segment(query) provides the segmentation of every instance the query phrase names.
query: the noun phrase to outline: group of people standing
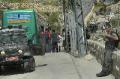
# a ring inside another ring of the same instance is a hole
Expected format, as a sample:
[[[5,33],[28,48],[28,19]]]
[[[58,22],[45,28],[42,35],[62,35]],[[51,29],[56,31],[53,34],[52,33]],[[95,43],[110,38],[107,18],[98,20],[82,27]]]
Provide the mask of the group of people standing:
[[[60,41],[61,38],[58,36],[61,34],[59,34],[54,30],[51,31],[49,28],[46,28],[45,31],[43,29],[40,33],[40,40],[41,38],[40,42],[42,46],[42,51],[45,52],[59,52],[60,50],[58,45]]]

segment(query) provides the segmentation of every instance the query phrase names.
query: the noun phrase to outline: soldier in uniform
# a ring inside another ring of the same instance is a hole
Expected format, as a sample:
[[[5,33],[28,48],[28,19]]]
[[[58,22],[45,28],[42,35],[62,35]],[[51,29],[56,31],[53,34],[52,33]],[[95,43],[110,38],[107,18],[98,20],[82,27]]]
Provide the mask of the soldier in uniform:
[[[106,76],[110,74],[111,74],[112,68],[112,62],[113,64],[112,57],[112,53],[115,49],[116,48],[115,43],[117,40],[118,42],[118,37],[116,33],[117,32],[114,32],[110,24],[111,23],[106,23],[105,32],[103,35],[105,38],[105,48],[104,59],[102,67],[102,71],[100,73],[96,74],[97,77],[101,77]]]
[[[53,30],[52,35],[52,52],[58,52],[58,37],[56,32],[54,31],[56,30]]]

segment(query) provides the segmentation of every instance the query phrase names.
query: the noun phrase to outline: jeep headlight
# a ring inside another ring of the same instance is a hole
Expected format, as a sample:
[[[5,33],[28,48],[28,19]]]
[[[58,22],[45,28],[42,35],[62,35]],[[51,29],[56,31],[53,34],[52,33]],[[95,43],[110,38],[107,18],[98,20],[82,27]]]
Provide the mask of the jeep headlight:
[[[18,51],[21,55],[23,52],[22,50],[18,50]]]
[[[2,29],[1,25],[0,28],[1,29]]]
[[[1,51],[1,55],[5,55],[5,51]]]

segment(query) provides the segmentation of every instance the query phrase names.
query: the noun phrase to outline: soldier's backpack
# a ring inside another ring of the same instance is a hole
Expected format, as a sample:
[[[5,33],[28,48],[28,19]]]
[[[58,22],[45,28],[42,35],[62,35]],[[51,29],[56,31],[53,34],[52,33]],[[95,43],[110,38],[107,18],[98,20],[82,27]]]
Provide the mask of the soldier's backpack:
[[[120,40],[120,29],[116,29],[116,32],[115,32],[118,38],[119,39],[115,41],[115,47],[118,48]]]

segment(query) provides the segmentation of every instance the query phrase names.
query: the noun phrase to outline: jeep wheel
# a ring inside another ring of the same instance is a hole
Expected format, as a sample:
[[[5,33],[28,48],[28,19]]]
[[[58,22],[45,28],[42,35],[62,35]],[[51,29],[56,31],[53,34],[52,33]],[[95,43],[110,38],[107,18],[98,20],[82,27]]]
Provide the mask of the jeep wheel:
[[[0,65],[0,75],[2,73],[2,69]]]
[[[26,59],[26,61],[25,61],[23,66],[24,72],[30,72],[35,70],[35,62],[34,58],[29,58],[31,59]]]
[[[30,58],[29,63],[30,67],[30,71],[34,71],[35,69],[35,62],[34,58]]]

